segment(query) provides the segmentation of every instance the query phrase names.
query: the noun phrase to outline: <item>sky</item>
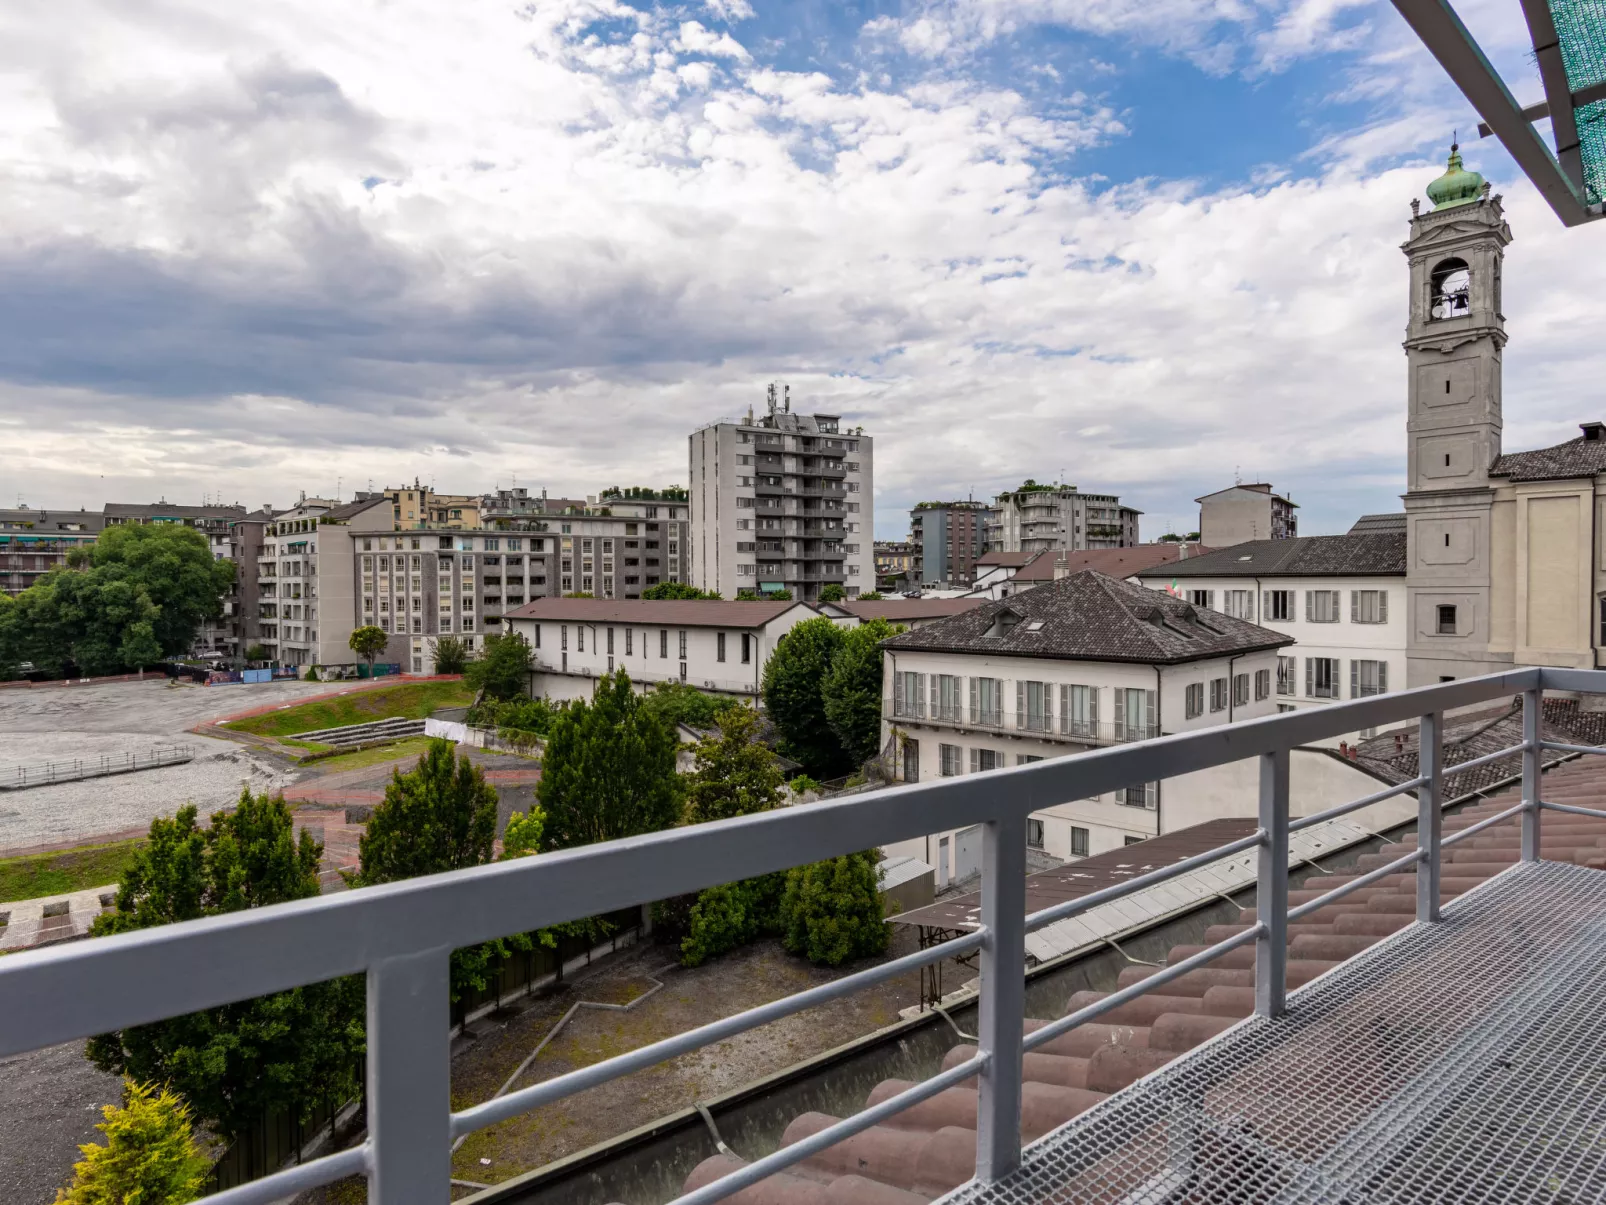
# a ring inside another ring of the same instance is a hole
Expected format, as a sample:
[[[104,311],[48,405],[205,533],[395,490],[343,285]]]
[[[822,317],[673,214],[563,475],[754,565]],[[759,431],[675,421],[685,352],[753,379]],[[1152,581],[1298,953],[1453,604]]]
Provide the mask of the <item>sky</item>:
[[[1196,527],[1195,497],[1239,480],[1268,480],[1300,504],[1302,533],[1342,532],[1359,513],[1396,510],[1404,479],[1406,238],[1409,203],[1442,168],[1451,135],[1504,198],[1515,237],[1506,261],[1505,447],[1554,444],[1606,413],[1599,302],[1606,223],[1564,231],[1385,0],[937,0],[770,4],[739,0],[653,5],[612,0],[261,0],[7,0],[0,21],[0,505],[98,508],[104,500],[279,504],[416,479],[461,494],[516,484],[565,496],[685,481],[687,434],[762,404],[768,382],[788,384],[795,408],[839,414],[875,438],[876,535],[902,539],[915,501],[994,494],[1029,477],[1115,493],[1144,512],[1143,538]],[[1542,97],[1516,0],[1463,0],[1456,6],[1524,104]]]

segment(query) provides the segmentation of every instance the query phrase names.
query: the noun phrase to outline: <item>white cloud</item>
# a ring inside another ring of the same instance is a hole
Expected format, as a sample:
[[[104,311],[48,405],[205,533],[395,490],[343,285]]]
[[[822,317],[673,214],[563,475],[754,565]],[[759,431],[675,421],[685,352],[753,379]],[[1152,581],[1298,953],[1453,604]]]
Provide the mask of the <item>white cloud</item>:
[[[699,22],[602,3],[541,4],[523,12],[372,1],[335,10],[306,0],[228,11],[193,0],[156,0],[138,9],[87,0],[43,2],[0,10],[0,269],[0,424],[12,477],[36,505],[223,492],[249,503],[420,475],[457,491],[517,480],[567,493],[685,478],[685,436],[700,423],[746,410],[773,377],[790,381],[795,403],[845,414],[877,436],[880,525],[895,535],[910,501],[1058,475],[1117,490],[1147,511],[1146,532],[1189,524],[1189,499],[1238,470],[1293,488],[1314,531],[1392,504],[1402,477],[1405,204],[1438,169],[1420,158],[1397,165],[1413,134],[1386,121],[1328,148],[1320,177],[1213,191],[1165,181],[1099,192],[1042,174],[1041,160],[1118,135],[1116,118],[1084,98],[1047,118],[1018,93],[949,76],[898,92],[754,66]],[[1517,235],[1508,264],[1507,440],[1517,447],[1562,438],[1606,362],[1591,333],[1603,230],[1563,232],[1526,186],[1502,178]],[[1101,20],[1138,20],[1139,6],[1108,5]]]

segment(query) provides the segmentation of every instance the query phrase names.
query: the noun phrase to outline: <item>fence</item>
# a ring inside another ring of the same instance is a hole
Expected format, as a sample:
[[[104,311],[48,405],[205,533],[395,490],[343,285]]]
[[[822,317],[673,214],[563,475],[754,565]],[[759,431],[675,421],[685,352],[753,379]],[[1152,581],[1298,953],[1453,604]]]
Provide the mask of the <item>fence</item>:
[[[367,1174],[370,1201],[386,1205],[447,1200],[452,1140],[583,1090],[950,957],[980,953],[978,1053],[963,1062],[680,1198],[681,1205],[709,1205],[973,1076],[979,1080],[976,1179],[991,1184],[1020,1165],[1023,1053],[1239,946],[1255,946],[1256,1011],[1272,1017],[1283,1013],[1288,924],[1390,873],[1416,866],[1418,918],[1436,920],[1441,849],[1520,813],[1523,859],[1536,859],[1544,808],[1606,818],[1606,813],[1540,800],[1541,751],[1604,753],[1606,749],[1542,741],[1539,714],[1543,690],[1606,692],[1606,672],[1530,668],[1102,749],[985,774],[947,778],[344,893],[14,955],[0,961],[0,1057],[342,975],[364,973],[367,981],[367,1138],[362,1144],[208,1198],[219,1205],[267,1202],[354,1174]],[[978,825],[982,826],[982,898],[978,928],[954,939],[459,1111],[450,1109],[448,982],[450,950],[924,834]],[[1023,1017],[1025,934],[1249,848],[1258,855],[1258,921],[1252,927],[1026,1036]],[[1238,841],[1031,915],[1025,915],[1025,830],[1028,814],[1055,804],[1247,759],[1259,764],[1258,829]],[[1287,908],[1289,833],[1413,790],[1419,805],[1420,847],[1297,908]],[[1417,719],[1426,756],[1418,777],[1312,816],[1289,817],[1289,751],[1298,745]],[[1524,758],[1524,802],[1440,841],[1441,781],[1516,752]],[[1526,698],[1522,744],[1445,769],[1439,752],[1443,713],[1515,695]]]
[[[0,779],[0,790],[17,790],[63,782],[127,773],[169,765],[181,764],[192,760],[194,753],[189,746],[157,746],[145,753],[106,754],[95,758],[82,758],[15,767]]]

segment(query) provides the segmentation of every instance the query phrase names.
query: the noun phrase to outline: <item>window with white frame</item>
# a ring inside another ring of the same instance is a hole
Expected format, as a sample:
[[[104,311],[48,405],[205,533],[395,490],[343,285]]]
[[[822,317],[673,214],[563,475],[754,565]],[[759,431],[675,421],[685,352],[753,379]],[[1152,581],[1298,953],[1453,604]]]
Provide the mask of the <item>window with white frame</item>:
[[[1307,622],[1318,623],[1336,623],[1340,621],[1340,592],[1332,590],[1307,590],[1305,594],[1306,610],[1305,618]]]
[[[1351,595],[1351,623],[1380,624],[1387,622],[1387,608],[1388,592],[1384,590],[1352,590]]]
[[[722,631],[716,633],[716,662],[724,662],[726,659],[726,633]]]
[[[1255,595],[1252,590],[1232,589],[1223,591],[1223,612],[1228,616],[1246,620],[1253,620],[1254,616],[1253,600]]]
[[[1268,668],[1255,671],[1254,696],[1256,701],[1264,701],[1270,697],[1271,689],[1271,672]]]
[[[1156,807],[1158,792],[1158,783],[1137,784],[1118,789],[1116,793],[1116,801],[1127,806],[1152,809]]]
[[[1158,735],[1159,729],[1156,691],[1132,688],[1118,688],[1115,692],[1115,740],[1120,741],[1137,741]]]
[[[970,771],[974,773],[991,771],[1004,767],[1004,754],[992,749],[982,748],[971,748],[969,752],[970,758]]]
[[[961,747],[956,745],[939,744],[939,772],[941,776],[959,776],[962,772],[962,761],[963,751]]]
[[[1350,690],[1350,698],[1357,698],[1386,693],[1388,689],[1387,678],[1388,665],[1386,661],[1357,659],[1350,662],[1351,675]]]
[[[1243,706],[1248,704],[1250,700],[1250,679],[1247,673],[1233,675],[1232,684],[1233,706]]]
[[[1052,710],[1053,684],[1038,681],[1017,681],[1017,728],[1037,732],[1052,732]]]
[[[1293,619],[1293,602],[1294,592],[1289,590],[1267,590],[1263,596],[1263,621],[1287,622]]]
[[[1227,690],[1228,680],[1224,677],[1209,680],[1209,711],[1218,712],[1226,709],[1227,703]]]
[[[1282,695],[1294,695],[1296,691],[1297,658],[1290,656],[1279,656],[1277,668],[1277,694]]]
[[[1188,600],[1193,606],[1204,609],[1213,609],[1215,591],[1210,589],[1192,589],[1187,592]]]
[[[893,714],[898,717],[918,719],[924,716],[925,683],[926,675],[911,671],[898,671],[893,676],[894,695],[893,706]]]
[[[1197,718],[1204,713],[1204,684],[1196,682],[1186,685],[1184,694],[1185,700],[1185,719]]]
[[[1305,661],[1306,683],[1306,696],[1313,698],[1337,698],[1341,696],[1338,688],[1341,662],[1336,658],[1308,657]]]
[[[962,696],[963,680],[960,676],[943,674],[932,676],[931,688],[932,692],[932,718],[953,723],[962,722],[964,718]]]
[[[1089,856],[1090,842],[1090,831],[1086,828],[1072,825],[1070,830],[1071,838],[1071,856],[1084,857]]]
[[[1098,716],[1098,687],[1083,685],[1063,685],[1061,689],[1061,732],[1067,735],[1090,738],[1097,736]]]
[[[1003,682],[999,679],[988,677],[971,677],[970,682],[970,722],[977,725],[1002,726],[1002,714]]]

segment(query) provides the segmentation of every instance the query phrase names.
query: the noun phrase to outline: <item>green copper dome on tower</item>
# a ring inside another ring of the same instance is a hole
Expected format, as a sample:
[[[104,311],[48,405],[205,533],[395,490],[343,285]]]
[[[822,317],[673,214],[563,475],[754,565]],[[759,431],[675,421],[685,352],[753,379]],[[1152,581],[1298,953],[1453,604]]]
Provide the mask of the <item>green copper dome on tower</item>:
[[[1463,163],[1457,144],[1452,144],[1445,173],[1427,185],[1426,192],[1436,211],[1470,203],[1477,200],[1485,184],[1484,179],[1478,172],[1463,170]]]

